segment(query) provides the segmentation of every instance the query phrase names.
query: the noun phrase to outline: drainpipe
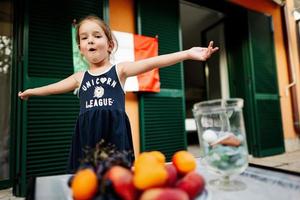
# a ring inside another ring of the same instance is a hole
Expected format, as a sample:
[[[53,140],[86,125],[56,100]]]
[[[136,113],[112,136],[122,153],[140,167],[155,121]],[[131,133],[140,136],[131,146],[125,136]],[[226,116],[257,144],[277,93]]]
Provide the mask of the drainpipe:
[[[288,96],[289,89],[291,93],[292,112],[293,118],[293,123],[295,132],[300,136],[300,129],[299,108],[297,99],[296,80],[295,71],[295,67],[293,63],[291,45],[290,33],[288,19],[288,11],[286,3],[285,5],[281,7],[281,17],[284,30],[284,38],[285,42],[284,42],[288,57],[287,56],[287,61],[289,76],[289,80],[291,81],[287,87],[286,88],[286,93]]]

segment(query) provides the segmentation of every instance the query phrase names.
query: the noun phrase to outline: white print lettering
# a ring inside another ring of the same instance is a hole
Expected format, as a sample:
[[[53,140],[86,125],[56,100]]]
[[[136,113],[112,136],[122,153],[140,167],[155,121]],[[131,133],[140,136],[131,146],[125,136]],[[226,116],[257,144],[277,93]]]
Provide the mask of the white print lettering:
[[[99,99],[92,99],[88,101],[86,101],[86,108],[89,108],[101,106],[112,106],[112,105],[114,101],[112,98],[101,98]]]
[[[93,86],[97,86],[101,84],[105,84],[109,85],[114,88],[115,87],[117,83],[116,81],[111,79],[111,78],[102,77],[100,78],[92,79],[88,81],[87,81],[84,83],[82,83],[82,89],[83,91],[87,91],[87,89]]]

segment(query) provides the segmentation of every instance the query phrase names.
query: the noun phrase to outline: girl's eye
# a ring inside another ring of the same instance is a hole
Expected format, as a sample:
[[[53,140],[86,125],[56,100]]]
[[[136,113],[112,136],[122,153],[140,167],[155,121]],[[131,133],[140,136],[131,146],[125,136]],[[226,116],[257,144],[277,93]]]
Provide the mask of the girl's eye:
[[[88,38],[86,37],[82,37],[81,40],[86,40]]]
[[[94,36],[97,38],[101,38],[103,36],[99,35]]]

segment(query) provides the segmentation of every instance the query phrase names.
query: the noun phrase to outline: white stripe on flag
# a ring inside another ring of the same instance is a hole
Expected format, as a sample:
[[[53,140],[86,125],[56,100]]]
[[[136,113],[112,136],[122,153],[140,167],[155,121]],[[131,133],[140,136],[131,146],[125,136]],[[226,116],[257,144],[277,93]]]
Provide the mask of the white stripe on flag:
[[[137,76],[131,76],[133,77],[128,77],[125,82],[124,89],[126,91],[139,91],[139,85],[138,81]]]
[[[113,64],[115,64],[126,61],[134,61],[134,35],[130,33],[120,32],[116,31],[112,31],[115,36],[117,40],[118,44],[118,48],[114,55],[112,60]]]
[[[134,34],[124,32],[114,31],[113,32],[114,36],[115,36],[118,43],[118,48],[114,55],[113,54],[112,63],[115,64],[126,61],[135,61],[134,50]],[[139,89],[139,85],[138,81],[137,76],[132,76],[134,77],[128,77],[125,82],[124,89],[126,91],[138,91]]]

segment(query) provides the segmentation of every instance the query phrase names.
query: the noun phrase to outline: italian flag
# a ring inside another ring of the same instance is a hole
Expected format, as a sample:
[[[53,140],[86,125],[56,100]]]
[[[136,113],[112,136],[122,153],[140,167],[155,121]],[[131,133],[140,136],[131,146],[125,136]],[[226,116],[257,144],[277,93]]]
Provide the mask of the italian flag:
[[[123,32],[113,31],[114,36],[115,36],[118,43],[118,49],[113,55],[112,61],[116,64],[125,61],[137,61],[143,59],[152,57],[158,55],[158,39],[156,38],[139,35]],[[160,92],[160,86],[159,73],[158,69],[154,69],[150,71],[133,77],[128,77],[125,83],[124,90],[128,91]]]

